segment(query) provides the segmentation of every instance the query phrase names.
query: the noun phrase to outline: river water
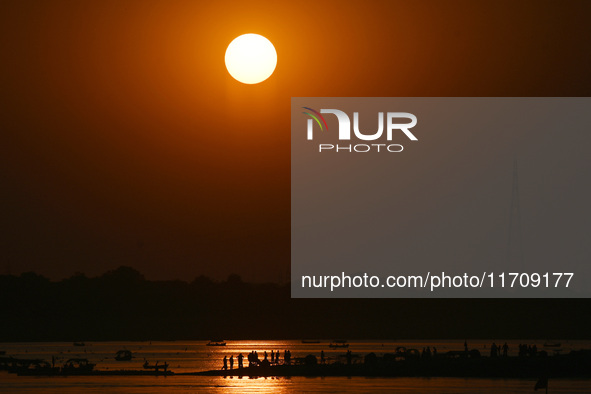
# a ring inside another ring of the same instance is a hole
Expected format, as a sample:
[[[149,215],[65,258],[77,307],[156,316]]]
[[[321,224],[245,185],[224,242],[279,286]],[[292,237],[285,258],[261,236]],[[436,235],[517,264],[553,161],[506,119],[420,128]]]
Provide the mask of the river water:
[[[0,371],[0,391],[14,393],[42,392],[47,393],[105,393],[186,393],[197,392],[232,393],[337,393],[391,392],[408,393],[521,393],[534,391],[535,379],[419,378],[395,378],[329,377],[321,378],[291,377],[269,378],[186,376],[153,377],[136,376],[22,377]],[[264,351],[268,352],[289,349],[295,358],[313,354],[319,357],[320,351],[324,350],[329,362],[343,358],[345,349],[329,349],[329,339],[317,344],[305,344],[298,340],[272,341],[227,341],[227,346],[221,347],[204,346],[207,341],[135,342],[86,342],[84,346],[75,346],[71,343],[48,342],[44,343],[0,343],[0,349],[17,358],[41,358],[50,361],[53,355],[58,366],[70,358],[86,358],[102,370],[141,369],[146,360],[151,364],[167,362],[170,370],[177,373],[221,369],[223,355],[236,357],[240,352],[245,356],[255,349],[262,360]],[[426,346],[435,347],[439,353],[454,350],[463,350],[463,341],[351,341],[349,348],[361,363],[365,354],[375,352],[378,356],[395,350],[399,346],[421,350]],[[560,347],[544,347],[544,341],[521,340],[517,341],[506,341],[509,346],[509,355],[517,355],[518,343],[536,344],[539,350],[546,350],[549,354],[558,353],[567,354],[570,350],[591,349],[591,341],[552,341],[561,343]],[[549,382],[549,392],[570,393],[591,393],[591,379],[554,379]],[[468,342],[469,349],[479,349],[484,356],[489,354],[492,340],[472,340]],[[114,357],[116,352],[124,349],[129,350],[135,355],[131,361],[116,361]],[[505,341],[497,340],[496,345],[502,345]]]

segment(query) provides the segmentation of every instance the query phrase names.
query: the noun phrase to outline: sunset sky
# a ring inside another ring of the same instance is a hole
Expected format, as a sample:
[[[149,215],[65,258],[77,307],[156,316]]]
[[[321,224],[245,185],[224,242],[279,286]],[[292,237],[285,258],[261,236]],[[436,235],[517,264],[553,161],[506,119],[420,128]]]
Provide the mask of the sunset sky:
[[[1,184],[0,271],[35,271],[56,280],[80,271],[93,276],[122,265],[132,265],[151,279],[192,279],[202,273],[220,279],[235,271],[249,281],[283,280],[290,266],[290,98],[301,96],[591,96],[590,3],[586,1],[393,1],[307,2],[87,1],[24,1],[0,2],[1,100],[0,180]],[[276,73],[259,85],[245,85],[233,80],[224,66],[224,52],[235,36],[254,32],[269,38],[278,52]]]

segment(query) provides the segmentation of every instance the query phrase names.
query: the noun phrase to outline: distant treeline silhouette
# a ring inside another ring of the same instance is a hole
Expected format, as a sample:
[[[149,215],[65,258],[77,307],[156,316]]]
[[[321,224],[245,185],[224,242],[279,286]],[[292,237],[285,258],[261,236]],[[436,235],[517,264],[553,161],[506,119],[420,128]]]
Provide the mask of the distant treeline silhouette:
[[[585,299],[315,299],[290,299],[290,285],[245,283],[235,273],[219,283],[201,275],[192,281],[149,281],[133,268],[123,266],[100,276],[90,278],[81,273],[55,283],[36,273],[25,273],[19,276],[0,275],[0,341],[180,340],[221,338],[228,339],[297,339],[301,338],[410,339],[451,339],[480,338],[503,339],[519,338],[540,339],[591,339],[591,300]]]

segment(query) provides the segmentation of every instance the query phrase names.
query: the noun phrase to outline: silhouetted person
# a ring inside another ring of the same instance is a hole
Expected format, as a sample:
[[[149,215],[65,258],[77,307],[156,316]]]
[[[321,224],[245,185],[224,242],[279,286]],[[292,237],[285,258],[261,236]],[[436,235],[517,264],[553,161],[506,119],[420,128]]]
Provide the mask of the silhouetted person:
[[[509,347],[507,343],[508,342],[505,342],[502,348],[503,350],[503,357],[507,357],[508,355],[508,351]]]
[[[493,342],[492,346],[491,344],[490,356],[493,357],[497,357],[497,347],[495,343]]]
[[[233,355],[231,355],[229,360],[230,368],[231,369],[233,369],[234,360]]]
[[[468,347],[467,340],[465,340],[464,345],[464,351],[467,352],[468,352]]]
[[[435,358],[437,355],[437,351],[436,347],[433,347],[433,357]]]
[[[238,361],[238,367],[239,369],[243,368],[243,359],[244,357],[241,352],[237,357]]]
[[[264,351],[264,360],[268,360],[268,356],[267,351]]]
[[[324,364],[325,362],[325,354],[323,350],[322,349],[320,356],[321,364]]]
[[[272,349],[271,351],[271,363],[274,363],[275,357],[274,351]]]
[[[547,374],[543,374],[538,380],[535,385],[534,387],[534,391],[536,391],[539,389],[546,389],[546,393],[548,393],[548,376]]]
[[[228,368],[228,363],[227,356],[224,356],[223,363],[223,367],[220,369],[227,370]]]
[[[346,357],[347,361],[347,365],[351,365],[352,359],[352,355],[351,350],[347,350]]]

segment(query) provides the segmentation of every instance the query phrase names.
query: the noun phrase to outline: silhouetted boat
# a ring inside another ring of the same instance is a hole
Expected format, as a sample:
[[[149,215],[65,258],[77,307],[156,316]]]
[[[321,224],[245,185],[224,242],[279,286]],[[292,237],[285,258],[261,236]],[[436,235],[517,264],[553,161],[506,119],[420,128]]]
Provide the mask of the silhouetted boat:
[[[45,361],[39,361],[17,368],[16,371],[17,375],[22,376],[47,376],[56,375],[60,374],[60,368],[52,366],[52,365]]]
[[[347,348],[349,347],[349,343],[348,345],[347,340],[342,340],[333,340],[329,345],[330,348]]]
[[[143,365],[143,368],[146,369],[152,369],[156,371],[157,372],[161,369],[165,371],[166,372],[168,368],[169,364],[165,362],[164,364],[159,364],[158,360],[155,365],[150,365],[147,360]]]
[[[320,341],[318,340],[302,340],[301,343],[306,344],[313,344],[320,343]]]
[[[75,342],[74,341],[73,346],[85,346],[85,343],[83,342]]]
[[[561,345],[561,343],[557,342],[545,342],[543,345],[543,347],[560,347]]]
[[[19,371],[23,371],[37,368],[43,366],[47,364],[45,360],[39,359],[22,359],[11,357],[0,357],[0,370],[5,370],[12,373],[19,373]]]
[[[205,345],[208,346],[226,346],[226,342],[224,340],[218,339],[216,340],[211,340]]]
[[[116,354],[115,356],[115,360],[120,361],[128,361],[132,359],[132,352],[128,350],[119,350]]]
[[[91,372],[94,368],[96,364],[88,362],[88,359],[78,358],[74,358],[67,360],[62,369],[62,374],[69,374],[86,373]]]

